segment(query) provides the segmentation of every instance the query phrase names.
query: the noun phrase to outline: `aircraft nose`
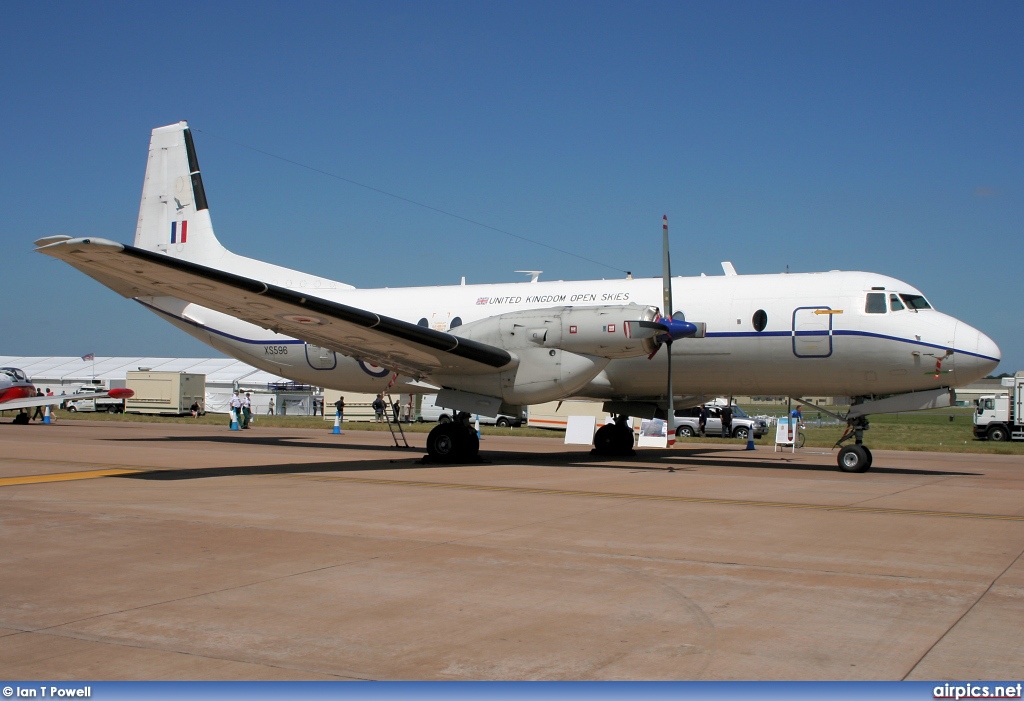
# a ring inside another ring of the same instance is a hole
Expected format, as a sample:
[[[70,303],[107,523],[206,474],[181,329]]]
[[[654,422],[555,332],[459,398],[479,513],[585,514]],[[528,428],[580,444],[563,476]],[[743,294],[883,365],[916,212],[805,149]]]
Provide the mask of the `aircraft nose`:
[[[978,330],[962,322],[957,322],[954,340],[954,347],[957,352],[956,365],[956,373],[959,383],[968,383],[984,377],[992,372],[998,365],[1001,359],[1001,352],[997,344],[990,338]]]

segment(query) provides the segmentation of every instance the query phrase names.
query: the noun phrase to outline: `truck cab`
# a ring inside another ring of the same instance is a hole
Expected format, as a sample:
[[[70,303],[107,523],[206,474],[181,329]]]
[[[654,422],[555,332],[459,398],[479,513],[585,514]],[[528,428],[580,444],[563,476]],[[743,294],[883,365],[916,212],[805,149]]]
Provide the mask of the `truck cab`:
[[[976,438],[995,441],[1024,440],[1024,424],[1022,420],[1024,393],[1024,371],[1020,371],[1013,377],[1003,378],[1002,385],[1008,388],[1008,394],[1000,395],[986,395],[979,398],[978,405],[973,418],[973,433]]]

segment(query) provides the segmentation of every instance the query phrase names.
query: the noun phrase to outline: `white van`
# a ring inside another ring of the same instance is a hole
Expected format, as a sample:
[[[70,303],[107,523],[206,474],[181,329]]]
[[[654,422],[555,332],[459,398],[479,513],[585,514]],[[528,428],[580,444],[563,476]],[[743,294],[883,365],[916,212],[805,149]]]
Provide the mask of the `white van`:
[[[422,402],[418,422],[431,422],[448,423],[452,421],[454,411],[436,405],[437,394],[422,395]],[[494,425],[504,427],[519,427],[525,422],[525,409],[523,415],[518,417],[509,415],[499,415],[495,417],[479,416],[479,420],[482,425]],[[471,420],[477,419],[475,414]]]

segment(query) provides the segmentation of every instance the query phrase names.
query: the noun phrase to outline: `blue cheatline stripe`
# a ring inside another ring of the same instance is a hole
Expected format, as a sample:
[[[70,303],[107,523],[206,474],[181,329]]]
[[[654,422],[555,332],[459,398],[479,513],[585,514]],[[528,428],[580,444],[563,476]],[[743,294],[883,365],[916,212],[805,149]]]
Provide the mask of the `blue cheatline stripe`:
[[[887,335],[863,331],[849,330],[832,330],[832,336],[859,336],[887,340],[941,350],[953,350],[955,353],[996,362],[1000,359],[981,354],[934,344]],[[707,332],[705,337],[728,338],[753,337],[790,337],[794,335],[793,331],[753,332]],[[798,336],[811,335],[816,332],[799,332]]]
[[[153,311],[211,333],[243,343],[260,345],[265,344],[304,344],[302,340],[259,340],[249,339],[233,335],[176,315],[136,299],[139,304]],[[944,346],[875,333],[847,330],[835,330],[832,335],[859,336],[877,338],[942,350],[949,350]],[[766,332],[708,332],[705,336],[709,338],[778,337],[793,337],[793,331]],[[953,349],[955,353],[998,362],[998,359],[976,353]],[[820,334],[825,332],[807,332],[807,335]],[[803,331],[800,336],[805,335]]]

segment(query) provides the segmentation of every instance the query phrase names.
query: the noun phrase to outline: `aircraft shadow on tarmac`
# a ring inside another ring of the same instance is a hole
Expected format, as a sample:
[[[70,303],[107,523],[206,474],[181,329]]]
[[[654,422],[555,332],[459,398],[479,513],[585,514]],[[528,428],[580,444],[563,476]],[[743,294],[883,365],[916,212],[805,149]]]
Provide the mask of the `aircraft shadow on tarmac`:
[[[635,471],[662,471],[691,472],[702,466],[751,469],[796,470],[814,472],[833,472],[837,469],[831,464],[815,464],[793,463],[784,457],[735,459],[727,456],[737,451],[725,449],[674,449],[670,451],[645,450],[634,456],[612,457],[597,456],[588,451],[540,453],[505,451],[484,451],[480,460],[467,463],[440,464],[423,460],[423,448],[409,448],[409,457],[400,459],[309,462],[200,468],[160,469],[118,476],[125,479],[176,480],[232,476],[393,470],[412,470],[428,468],[450,468],[471,465],[489,465],[494,467],[540,463],[546,466]],[[211,442],[249,445],[253,444],[286,448],[337,449],[392,452],[405,449],[392,446],[314,442],[302,437],[246,437],[241,439],[230,436],[169,436],[157,438],[114,438],[105,440],[124,442]],[[935,476],[984,476],[979,473],[903,468],[872,467],[871,473],[878,474]]]

